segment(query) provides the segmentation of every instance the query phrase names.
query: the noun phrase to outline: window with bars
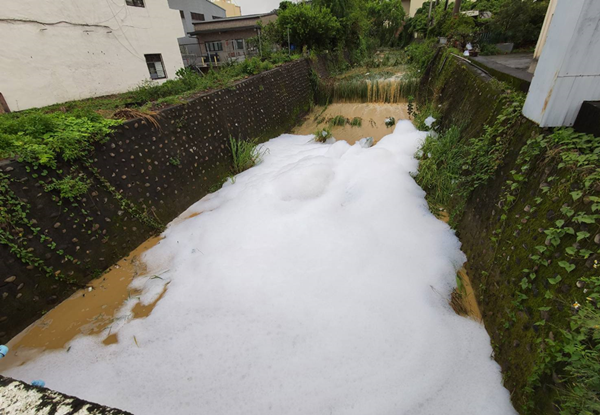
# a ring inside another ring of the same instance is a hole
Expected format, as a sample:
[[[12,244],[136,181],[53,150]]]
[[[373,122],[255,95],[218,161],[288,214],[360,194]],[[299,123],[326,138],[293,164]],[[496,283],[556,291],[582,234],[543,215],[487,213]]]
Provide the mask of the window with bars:
[[[221,41],[217,41],[215,42],[207,42],[206,44],[206,48],[208,52],[214,52],[223,51],[223,46]]]
[[[205,21],[205,15],[200,13],[191,12],[191,17],[193,21]]]
[[[234,49],[239,50],[244,50],[244,40],[242,39],[237,39],[239,40],[234,40],[233,43]]]
[[[136,7],[145,7],[144,2],[144,0],[126,0],[126,5]]]
[[[167,78],[166,71],[165,73],[164,65],[161,54],[146,54],[145,57],[146,61],[150,74],[151,79],[155,80],[158,79],[162,79]]]

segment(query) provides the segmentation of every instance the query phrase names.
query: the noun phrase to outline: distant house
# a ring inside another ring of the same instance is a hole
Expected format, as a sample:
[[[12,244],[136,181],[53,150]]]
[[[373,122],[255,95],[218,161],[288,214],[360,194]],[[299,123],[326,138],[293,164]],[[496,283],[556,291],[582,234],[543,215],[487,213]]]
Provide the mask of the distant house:
[[[226,16],[229,17],[234,17],[241,16],[242,14],[241,7],[237,5],[231,0],[211,0],[211,2],[226,10]]]
[[[248,44],[248,39],[255,37],[260,39],[261,31],[259,22],[265,25],[276,20],[277,16],[275,12],[271,13],[252,15],[221,19],[216,21],[196,23],[194,25],[195,30],[189,34],[196,38],[202,54],[202,66],[214,65],[218,66],[224,63],[243,60],[249,57],[260,54],[260,45],[254,46]]]
[[[412,17],[415,15],[417,10],[422,7],[426,0],[402,0],[402,4],[407,16]]]
[[[194,24],[196,23],[221,19],[226,17],[226,10],[207,0],[168,0],[169,8],[179,11],[181,22],[183,26],[185,36],[179,37],[178,40],[182,56],[185,66],[196,65],[202,54],[199,47],[197,40],[187,35],[187,33],[194,31]]]
[[[174,77],[176,72],[183,64],[177,41],[183,34],[179,13],[170,9],[164,0],[59,0],[50,2],[35,0],[1,0],[0,17],[0,91],[12,111],[21,110],[74,100],[125,92],[135,87],[145,80],[160,82]]]

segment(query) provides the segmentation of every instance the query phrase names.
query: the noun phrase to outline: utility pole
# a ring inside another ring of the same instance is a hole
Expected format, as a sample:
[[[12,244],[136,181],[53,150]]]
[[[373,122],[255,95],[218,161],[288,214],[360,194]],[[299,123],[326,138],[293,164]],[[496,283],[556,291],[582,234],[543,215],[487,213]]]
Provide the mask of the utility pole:
[[[455,0],[454,8],[453,13],[454,16],[458,15],[460,11],[461,1],[462,0]]]
[[[449,0],[446,0],[445,3],[444,11],[445,11],[449,8],[448,7]]]
[[[288,41],[288,48],[289,56],[291,56],[291,52],[290,35],[290,28],[289,25],[287,29]]]

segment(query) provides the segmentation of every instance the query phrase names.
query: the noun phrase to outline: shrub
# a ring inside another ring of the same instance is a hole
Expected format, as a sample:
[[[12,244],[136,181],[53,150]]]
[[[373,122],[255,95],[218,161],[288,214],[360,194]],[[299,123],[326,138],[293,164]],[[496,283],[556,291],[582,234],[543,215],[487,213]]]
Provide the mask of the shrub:
[[[232,174],[238,174],[249,169],[262,161],[264,153],[258,146],[255,140],[247,141],[230,137],[230,148],[232,152]]]

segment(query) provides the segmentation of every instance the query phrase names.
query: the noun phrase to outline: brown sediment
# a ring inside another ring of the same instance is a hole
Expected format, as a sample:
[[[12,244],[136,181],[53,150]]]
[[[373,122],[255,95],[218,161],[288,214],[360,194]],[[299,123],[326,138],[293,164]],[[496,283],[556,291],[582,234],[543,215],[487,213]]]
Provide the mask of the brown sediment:
[[[21,365],[46,350],[59,349],[63,348],[78,335],[88,335],[99,334],[113,322],[115,312],[119,310],[129,297],[141,294],[128,288],[134,278],[146,272],[145,265],[139,260],[142,254],[159,243],[162,237],[155,237],[146,241],[108,270],[104,275],[88,284],[87,288],[78,291],[69,298],[50,311],[10,341],[7,345],[10,349],[10,353],[0,361],[0,371],[16,366]],[[134,318],[147,317],[164,293],[152,305],[137,307],[137,315],[134,311]],[[116,336],[111,334],[103,343],[112,344],[117,342]]]
[[[156,300],[148,305],[144,305],[140,302],[136,303],[132,310],[132,314],[134,319],[145,318],[149,316],[152,312],[156,306],[164,296],[166,292],[168,287],[168,282],[164,288],[162,292]]]
[[[193,218],[201,214],[203,212],[195,212],[191,214],[184,219],[185,220]]]
[[[450,301],[451,306],[458,314],[465,315],[479,322],[483,322],[482,317],[471,282],[465,267],[464,266],[457,272],[457,278],[461,280],[462,286],[453,291]],[[449,221],[449,214],[444,210],[437,211],[437,217],[446,223]]]
[[[394,127],[386,127],[385,120],[390,117],[394,117],[397,121],[402,120],[409,119],[407,108],[407,104],[403,103],[392,104],[372,103],[335,103],[325,107],[316,107],[307,117],[304,123],[297,127],[293,130],[293,134],[306,135],[312,134],[324,128],[329,128],[335,138],[346,141],[351,145],[363,138],[368,137],[373,137],[375,142],[387,135],[392,133]],[[340,115],[350,120],[356,117],[361,118],[362,122],[361,127],[354,127],[348,124],[341,126],[330,126],[328,123],[331,119]]]

